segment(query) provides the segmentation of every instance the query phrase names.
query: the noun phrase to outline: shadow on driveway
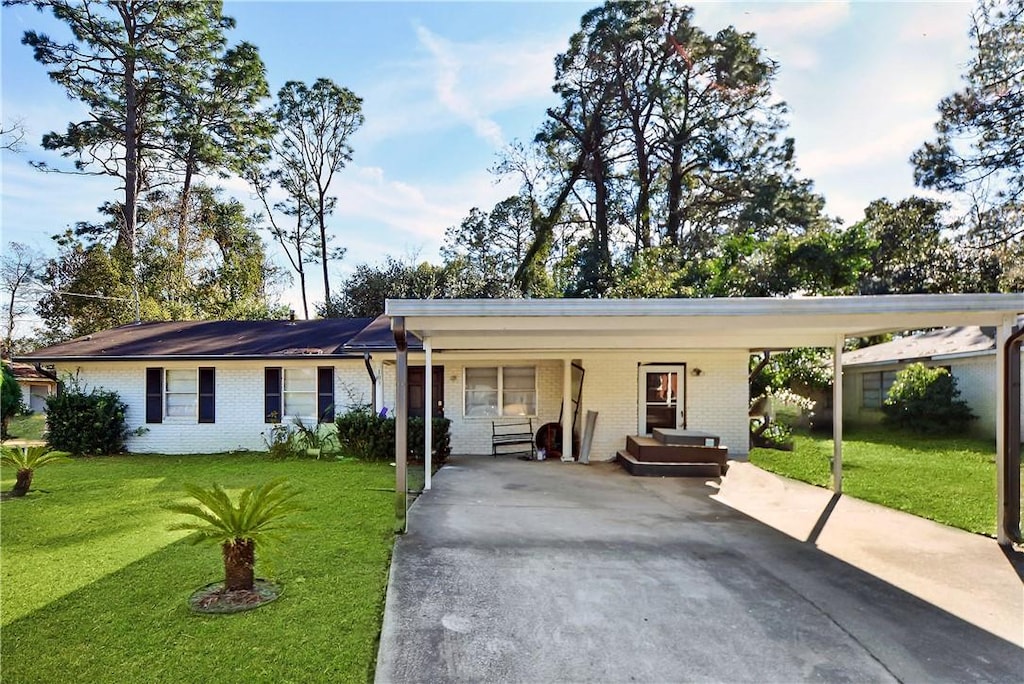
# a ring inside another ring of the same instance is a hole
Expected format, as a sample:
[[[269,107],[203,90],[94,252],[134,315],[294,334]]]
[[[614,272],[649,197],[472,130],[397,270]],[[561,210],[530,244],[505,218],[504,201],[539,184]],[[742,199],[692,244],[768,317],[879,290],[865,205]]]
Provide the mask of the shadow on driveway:
[[[718,484],[692,479],[632,478],[611,464],[580,465],[463,456],[452,460],[411,510],[410,530],[395,546],[376,676],[378,682],[447,681],[617,682],[710,681],[790,682],[795,681],[1019,681],[1024,661],[1024,649],[714,499]]]

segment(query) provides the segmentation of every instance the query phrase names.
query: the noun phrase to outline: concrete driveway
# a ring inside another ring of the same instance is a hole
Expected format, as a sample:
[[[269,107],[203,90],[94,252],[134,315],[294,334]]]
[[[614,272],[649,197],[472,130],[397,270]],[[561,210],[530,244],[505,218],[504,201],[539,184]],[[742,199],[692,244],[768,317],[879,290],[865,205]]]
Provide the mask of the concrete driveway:
[[[1011,622],[1001,637],[801,540],[795,539],[721,502],[716,484],[699,479],[633,478],[611,464],[582,465],[469,457],[452,459],[412,509],[409,534],[396,541],[376,674],[377,682],[661,682],[678,681],[783,682],[806,681],[853,682],[1022,681],[1024,654]],[[755,503],[758,478],[748,464],[740,464],[728,475],[724,495]],[[1022,592],[1020,579],[997,549],[991,570],[1010,581],[1005,590],[1011,617]],[[964,534],[994,548],[995,542]],[[878,530],[891,538],[898,530]]]

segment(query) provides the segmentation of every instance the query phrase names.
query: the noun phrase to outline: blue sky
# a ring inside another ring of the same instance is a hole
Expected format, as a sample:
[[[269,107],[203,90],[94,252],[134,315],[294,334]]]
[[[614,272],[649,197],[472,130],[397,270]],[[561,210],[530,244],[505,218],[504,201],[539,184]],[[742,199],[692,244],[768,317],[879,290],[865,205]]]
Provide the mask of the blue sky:
[[[388,254],[435,260],[446,227],[457,224],[474,205],[486,209],[515,190],[487,172],[501,147],[515,139],[529,140],[552,103],[553,62],[593,2],[391,3],[393,2],[225,2],[225,12],[238,20],[231,42],[246,40],[259,46],[273,92],[289,79],[309,82],[324,75],[363,97],[366,123],[353,139],[354,160],[337,182],[338,210],[330,222],[338,244],[349,248],[347,259],[334,269],[340,279],[358,263],[380,261]],[[781,65],[775,92],[790,105],[790,134],[796,138],[798,166],[826,198],[826,210],[848,223],[858,220],[865,205],[879,196],[897,200],[915,192],[908,155],[932,134],[938,100],[956,89],[970,49],[966,33],[971,3],[718,3],[696,3],[696,22],[711,33],[729,24],[757,33],[759,42]],[[23,118],[30,134],[23,154],[2,153],[2,244],[15,239],[52,253],[51,235],[78,221],[95,218],[95,207],[112,195],[115,185],[108,180],[39,173],[27,161],[54,158],[39,148],[40,137],[84,112],[50,81],[19,38],[29,28],[61,35],[60,27],[29,7],[4,7],[0,16],[3,120]],[[248,203],[249,191],[238,181],[221,182],[229,192]]]

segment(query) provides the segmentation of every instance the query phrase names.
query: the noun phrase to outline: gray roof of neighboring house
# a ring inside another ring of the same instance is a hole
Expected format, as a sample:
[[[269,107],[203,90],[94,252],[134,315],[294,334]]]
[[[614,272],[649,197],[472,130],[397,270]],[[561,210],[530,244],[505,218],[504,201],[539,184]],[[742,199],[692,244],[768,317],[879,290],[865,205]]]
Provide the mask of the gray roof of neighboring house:
[[[26,361],[163,359],[169,360],[219,357],[234,358],[279,358],[313,356],[356,356],[355,352],[345,349],[345,345],[373,321],[369,317],[304,321],[188,321],[137,323],[106,330],[21,355],[17,358]]]
[[[390,317],[386,315],[380,315],[345,344],[345,349],[351,351],[395,351],[396,345],[390,325]],[[410,333],[408,337],[408,349],[422,350],[422,343],[418,337]]]
[[[992,327],[965,326],[941,329],[900,338],[892,341],[844,353],[842,360],[845,366],[866,365],[929,359],[963,355],[976,355],[995,352],[995,339],[996,329]]]

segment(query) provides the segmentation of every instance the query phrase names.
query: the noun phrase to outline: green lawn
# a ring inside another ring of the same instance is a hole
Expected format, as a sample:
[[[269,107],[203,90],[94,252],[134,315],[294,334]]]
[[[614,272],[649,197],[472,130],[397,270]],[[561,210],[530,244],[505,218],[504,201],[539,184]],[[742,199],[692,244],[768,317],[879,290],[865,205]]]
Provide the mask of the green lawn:
[[[43,432],[45,429],[45,414],[41,413],[36,413],[27,416],[21,415],[12,417],[10,421],[8,430],[11,439],[41,440]]]
[[[905,434],[883,428],[847,429],[844,435],[843,464],[843,490],[845,494],[974,532],[994,536],[996,529],[996,487],[995,450],[993,441],[956,437],[930,437]],[[750,462],[766,470],[821,486],[831,486],[830,461],[833,447],[831,439],[817,436],[796,435],[794,452],[752,449]]]
[[[258,454],[200,456],[124,456],[77,460],[44,467],[35,474],[34,490],[25,498],[2,502],[0,590],[3,682],[87,681],[92,682],[257,682],[368,681],[374,664],[393,537],[393,493],[394,471],[389,465],[350,461],[270,460]],[[197,616],[185,604],[194,588],[223,578],[219,547],[185,543],[185,533],[166,531],[169,524],[184,517],[160,508],[171,501],[186,500],[180,485],[186,481],[237,488],[282,475],[303,491],[302,501],[311,509],[301,516],[310,529],[294,532],[273,558],[272,566],[258,560],[257,576],[273,577],[283,585],[283,597],[254,611],[223,616]],[[2,470],[3,490],[13,486],[13,469]]]

